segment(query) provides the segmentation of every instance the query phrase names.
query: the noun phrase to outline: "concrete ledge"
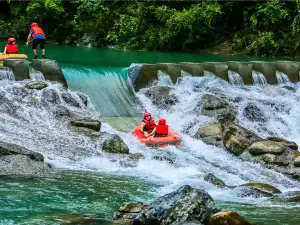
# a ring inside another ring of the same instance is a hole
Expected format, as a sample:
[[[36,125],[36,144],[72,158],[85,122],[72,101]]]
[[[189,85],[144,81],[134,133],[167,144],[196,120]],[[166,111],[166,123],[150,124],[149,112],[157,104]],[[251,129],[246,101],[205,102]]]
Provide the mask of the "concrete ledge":
[[[240,74],[243,80],[244,84],[248,85],[249,84],[253,84],[252,71],[252,64],[248,62],[239,62],[229,61],[228,63],[227,61],[228,69],[235,72],[236,72]]]
[[[277,84],[276,69],[273,63],[269,62],[255,61],[251,61],[253,70],[255,70],[262,73],[265,77],[269,85],[270,84]]]
[[[3,63],[3,66],[12,69],[12,70],[14,74],[15,80],[20,80],[29,79],[29,61],[25,59],[5,59]]]
[[[214,74],[220,78],[224,80],[229,81],[228,74],[228,67],[226,63],[220,62],[207,62],[205,63],[201,63],[201,65],[204,69],[205,70],[210,72]]]
[[[157,64],[157,70],[161,70],[166,73],[169,74],[171,79],[174,84],[178,81],[177,80],[181,75],[181,69],[180,64],[168,63],[159,63],[161,64]]]
[[[135,91],[137,91],[151,84],[153,81],[158,79],[157,72],[157,65],[155,64],[141,64],[142,67],[141,68],[139,74],[139,76],[137,76],[133,84],[134,86]]]
[[[181,70],[185,71],[185,72],[194,76],[204,76],[204,70],[200,63],[184,62],[182,63],[180,63]]]
[[[291,82],[296,82],[300,81],[299,73],[300,69],[300,62],[292,61],[276,61],[274,63],[276,70],[277,70],[287,75],[289,78]]]
[[[55,60],[43,59],[33,59],[32,62],[32,66],[34,69],[39,71],[42,72],[46,80],[55,81],[62,83],[65,87],[69,87],[68,86],[62,71],[60,67]]]

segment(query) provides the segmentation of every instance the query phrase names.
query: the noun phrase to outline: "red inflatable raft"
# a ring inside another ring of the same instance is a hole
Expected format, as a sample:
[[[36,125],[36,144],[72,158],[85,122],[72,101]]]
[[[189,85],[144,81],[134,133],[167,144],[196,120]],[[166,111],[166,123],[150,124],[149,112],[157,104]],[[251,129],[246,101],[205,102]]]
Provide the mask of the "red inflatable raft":
[[[181,138],[176,132],[169,128],[169,132],[167,137],[150,137],[146,138],[140,130],[141,124],[139,124],[132,132],[132,134],[136,136],[141,143],[145,144],[150,147],[164,147],[170,145],[172,145],[179,146],[181,142]]]

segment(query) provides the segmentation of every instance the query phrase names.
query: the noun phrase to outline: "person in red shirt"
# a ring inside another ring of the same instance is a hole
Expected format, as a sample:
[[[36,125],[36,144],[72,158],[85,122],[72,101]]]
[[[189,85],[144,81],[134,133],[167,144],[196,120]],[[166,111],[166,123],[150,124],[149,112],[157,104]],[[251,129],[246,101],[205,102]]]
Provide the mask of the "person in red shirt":
[[[168,135],[169,130],[169,126],[167,125],[166,124],[166,120],[164,119],[159,119],[158,124],[157,126],[156,124],[155,137],[167,137]]]
[[[142,133],[143,133],[145,137],[153,136],[154,134],[156,129],[156,125],[154,120],[149,112],[147,112],[144,114],[144,118],[142,122],[141,129],[140,129]]]
[[[32,49],[34,53],[34,59],[36,59],[38,58],[36,49],[38,44],[39,46],[40,44],[40,48],[42,53],[42,58],[46,59],[45,54],[45,48],[46,36],[42,28],[40,27],[39,27],[38,23],[33,23],[32,22],[31,27],[29,34],[27,38],[26,46],[28,46],[31,38],[33,39],[32,45]]]
[[[6,45],[3,53],[0,54],[17,54],[18,52],[18,46],[16,44],[16,39],[14,38],[9,38],[8,40],[8,44]]]

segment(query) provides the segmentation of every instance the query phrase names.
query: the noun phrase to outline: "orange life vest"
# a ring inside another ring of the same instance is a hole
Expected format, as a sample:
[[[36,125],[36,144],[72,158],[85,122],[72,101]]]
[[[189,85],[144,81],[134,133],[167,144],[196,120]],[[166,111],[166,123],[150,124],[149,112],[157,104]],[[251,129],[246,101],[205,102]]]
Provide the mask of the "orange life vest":
[[[161,137],[168,136],[168,130],[169,126],[167,125],[157,125],[156,127],[155,136]]]
[[[144,119],[143,122],[146,124],[144,129],[149,133],[151,133],[154,129],[156,126],[155,122],[152,118],[149,120]]]
[[[45,36],[44,32],[43,31],[40,27],[32,27],[31,30],[33,31],[32,36],[33,37],[38,34],[41,34]]]
[[[18,53],[18,46],[15,44],[7,44],[6,47],[6,52],[7,54],[11,54]]]

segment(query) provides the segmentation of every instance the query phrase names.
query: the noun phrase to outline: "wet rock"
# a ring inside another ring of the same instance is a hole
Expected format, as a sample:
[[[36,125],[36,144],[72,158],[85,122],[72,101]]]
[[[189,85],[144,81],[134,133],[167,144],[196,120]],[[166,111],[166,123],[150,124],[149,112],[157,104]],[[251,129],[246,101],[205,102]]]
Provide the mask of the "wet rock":
[[[63,215],[57,215],[55,216],[55,220],[57,220],[57,216],[58,217],[60,221],[60,225],[67,224],[72,224],[76,225],[81,224],[89,224],[94,221],[94,219],[90,217],[86,216],[84,216],[76,214],[67,214]]]
[[[0,156],[15,155],[23,155],[27,156],[31,159],[36,161],[40,161],[43,162],[44,160],[44,158],[42,154],[32,151],[18,145],[4,142],[2,141],[0,141]]]
[[[143,154],[139,153],[135,153],[133,154],[129,154],[129,156],[127,156],[131,159],[138,160],[140,159],[144,159],[145,157]]]
[[[171,87],[165,86],[153,86],[155,87],[150,87],[145,93],[146,96],[150,98],[153,104],[159,107],[163,108],[167,108],[176,104],[178,101],[177,97],[173,94],[171,92],[173,89]]]
[[[31,89],[41,90],[47,87],[48,86],[47,83],[46,83],[43,81],[32,81],[30,82],[25,85],[26,88]]]
[[[216,122],[211,122],[203,124],[198,130],[196,134],[196,138],[199,139],[200,139],[205,143],[207,144],[216,146],[221,147],[223,146],[223,135],[224,127],[221,123],[214,121]]]
[[[120,137],[116,134],[112,134],[105,132],[101,132],[99,141],[102,147],[102,150],[107,152],[114,153],[128,154],[129,153],[129,149],[128,147]]]
[[[264,114],[262,110],[254,104],[253,103],[249,103],[245,108],[243,113],[245,117],[251,121],[262,122],[267,122],[267,118]]]
[[[241,216],[237,213],[232,211],[221,211],[212,215],[209,219],[207,225],[251,225],[251,223],[247,221],[244,217]]]
[[[166,225],[175,224],[186,222],[198,222],[203,223],[211,215],[214,210],[213,207],[214,201],[208,193],[203,190],[195,189],[188,185],[183,186],[177,190],[161,197],[149,204],[148,208],[139,213],[134,220],[133,225],[147,225],[162,224]]]
[[[71,114],[68,108],[64,106],[60,105],[57,106],[52,109],[55,116],[56,117],[70,117],[71,115]]]
[[[250,131],[240,126],[233,123],[229,124],[227,124],[223,133],[223,141],[224,145],[227,150],[235,155],[239,155],[253,143],[262,140],[257,135]]]
[[[217,118],[220,122],[224,123],[225,122],[234,121],[236,117],[236,110],[234,106],[230,104],[225,100],[219,98],[212,95],[207,94],[202,97],[201,101],[197,104],[196,109],[199,109],[201,106],[201,113],[204,115]]]
[[[136,203],[134,202],[130,202],[128,203],[124,203],[113,216],[113,219],[117,221],[116,222],[120,223],[131,224],[137,215],[139,213],[147,208],[149,206],[145,203],[139,202]]]
[[[274,142],[278,142],[284,146],[293,150],[298,150],[298,146],[295,142],[289,141],[283,138],[275,137],[268,137],[267,140],[274,141]]]
[[[18,99],[23,99],[31,93],[31,90],[29,90],[24,87],[13,87],[11,90],[11,92],[17,100]]]
[[[290,91],[295,93],[296,91],[297,90],[293,87],[289,86],[285,86],[281,87],[283,88]]]
[[[56,104],[60,104],[61,102],[61,101],[57,92],[53,89],[44,89],[42,95],[44,100],[49,103]]]
[[[205,175],[204,180],[212,184],[217,187],[221,188],[225,188],[226,186],[226,184],[220,179],[213,175],[214,174],[208,173],[210,174]]]
[[[72,106],[79,108],[80,108],[80,105],[74,98],[70,93],[62,93],[62,95],[61,95],[63,100],[69,105]]]
[[[85,106],[87,106],[88,102],[88,97],[85,95],[81,93],[77,93],[79,92],[75,93],[77,94]]]
[[[99,120],[89,119],[78,119],[76,120],[71,120],[70,123],[72,126],[79,127],[81,127],[89,129],[96,131],[100,131],[101,126],[101,122]]]
[[[173,164],[173,163],[176,159],[176,155],[170,152],[166,151],[160,151],[162,152],[158,152],[160,153],[152,157],[153,159],[161,161],[165,161],[171,164]]]
[[[299,156],[295,159],[294,164],[294,166],[299,167],[300,167],[300,156]]]
[[[49,176],[53,171],[50,166],[40,161],[33,160],[27,156],[25,155],[9,155],[5,156],[1,156],[0,159],[0,175],[7,176],[34,177],[38,177]]]
[[[271,141],[259,141],[261,142],[256,142],[251,145],[248,149],[251,154],[256,155],[260,155],[268,153],[273,154],[281,154],[283,153],[285,149],[284,148],[280,143]]]
[[[271,154],[264,154],[262,158],[262,159],[265,163],[270,164],[274,162],[276,157],[275,155]]]
[[[262,197],[270,197],[274,195],[275,194],[280,194],[281,192],[280,190],[273,186],[267,184],[259,183],[249,183],[241,185],[239,187],[241,191],[241,192],[239,195],[239,196],[244,197],[253,197],[257,198]]]
[[[300,203],[300,191],[290,191],[292,192],[287,192],[283,194],[279,195],[273,197],[272,200],[277,202],[277,201],[281,203],[283,202],[290,203]]]

